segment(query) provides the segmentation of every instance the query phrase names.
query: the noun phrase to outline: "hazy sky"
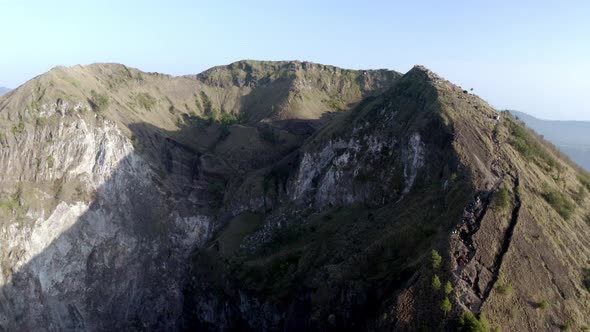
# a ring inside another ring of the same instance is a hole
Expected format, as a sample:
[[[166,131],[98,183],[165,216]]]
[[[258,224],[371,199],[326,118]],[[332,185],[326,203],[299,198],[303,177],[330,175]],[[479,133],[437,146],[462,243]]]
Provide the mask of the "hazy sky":
[[[406,73],[414,64],[422,64],[463,87],[469,88],[496,107],[518,109],[544,118],[590,120],[590,108],[587,101],[590,90],[590,1],[415,1],[261,1],[185,1],[81,1],[0,1],[0,86],[15,87],[57,65],[71,65],[98,62],[118,62],[147,71],[155,71],[178,75],[197,73],[209,67],[244,59],[284,60],[299,59],[351,68],[388,68]]]

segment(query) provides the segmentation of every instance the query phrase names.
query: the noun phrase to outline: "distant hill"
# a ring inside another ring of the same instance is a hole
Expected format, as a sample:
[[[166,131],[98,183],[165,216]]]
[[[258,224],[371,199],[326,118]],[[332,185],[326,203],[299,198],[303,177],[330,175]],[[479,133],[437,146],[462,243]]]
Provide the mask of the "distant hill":
[[[509,111],[514,115],[524,122],[528,126],[543,136],[554,144],[578,164],[590,172],[590,122],[582,121],[564,121],[544,120],[536,118],[526,113],[515,111]]]
[[[11,92],[11,89],[3,87],[0,87],[0,96],[1,96],[9,92],[10,90]]]

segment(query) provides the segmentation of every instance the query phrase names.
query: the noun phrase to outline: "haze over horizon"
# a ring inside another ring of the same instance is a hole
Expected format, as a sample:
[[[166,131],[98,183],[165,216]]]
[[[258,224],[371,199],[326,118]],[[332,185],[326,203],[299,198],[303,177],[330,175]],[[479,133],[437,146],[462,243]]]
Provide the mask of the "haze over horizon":
[[[585,41],[590,32],[590,24],[585,20],[590,10],[590,4],[580,1],[551,5],[528,1],[516,3],[504,2],[489,4],[454,4],[425,1],[419,4],[396,4],[385,1],[378,1],[360,6],[350,2],[333,1],[323,2],[299,1],[297,6],[266,1],[244,4],[221,1],[213,4],[197,1],[172,1],[165,4],[154,1],[105,2],[89,4],[70,1],[29,1],[25,3],[3,3],[0,15],[0,28],[3,32],[3,53],[0,65],[0,86],[15,88],[26,81],[54,67],[101,62],[117,62],[146,71],[155,71],[174,75],[195,74],[211,67],[244,59],[309,61],[354,69],[374,69],[385,68],[406,72],[415,64],[422,64],[446,78],[474,92],[499,109],[516,109],[544,119],[575,120],[590,120],[590,112],[584,99],[585,92],[590,89],[590,63],[590,46]]]

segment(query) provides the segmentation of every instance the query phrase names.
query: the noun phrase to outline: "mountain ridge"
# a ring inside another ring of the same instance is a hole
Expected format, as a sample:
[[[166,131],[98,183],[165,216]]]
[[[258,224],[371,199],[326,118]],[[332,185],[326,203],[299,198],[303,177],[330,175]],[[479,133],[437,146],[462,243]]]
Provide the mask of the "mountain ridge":
[[[587,171],[590,171],[590,143],[590,122],[584,121],[570,121],[548,120],[539,119],[522,112],[514,111],[510,111],[528,126],[546,138],[562,150],[567,155]]]
[[[465,312],[486,316],[491,324],[509,330],[548,330],[560,323],[587,324],[588,294],[582,282],[590,247],[587,221],[590,178],[508,114],[499,112],[484,101],[419,65],[402,75],[392,71],[353,71],[303,62],[274,63],[241,61],[188,78],[146,73],[123,65],[97,64],[87,67],[57,68],[26,83],[0,100],[0,183],[9,190],[1,193],[0,324],[4,329],[115,330],[119,329],[214,330],[455,330]],[[435,279],[452,286],[448,293],[434,286]],[[552,304],[544,314],[535,304],[543,300]],[[443,312],[440,304],[448,297],[451,308]],[[431,262],[432,249],[438,253],[440,262]]]

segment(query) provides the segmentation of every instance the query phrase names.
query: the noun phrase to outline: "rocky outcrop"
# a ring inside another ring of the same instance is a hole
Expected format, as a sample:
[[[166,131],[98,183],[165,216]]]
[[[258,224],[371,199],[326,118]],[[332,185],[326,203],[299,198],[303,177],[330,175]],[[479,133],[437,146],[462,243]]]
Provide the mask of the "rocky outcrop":
[[[90,117],[86,114],[69,116],[49,115],[50,124],[33,127],[28,125],[9,139],[0,156],[0,172],[5,189],[9,183],[15,191],[6,193],[2,209],[5,217],[0,230],[0,249],[2,263],[0,273],[0,325],[5,330],[108,330],[124,328],[173,328],[181,311],[182,294],[179,282],[188,256],[192,249],[208,239],[213,229],[211,216],[199,214],[187,198],[174,200],[166,195],[166,181],[159,178],[145,158],[136,152],[130,140],[110,121]]]

